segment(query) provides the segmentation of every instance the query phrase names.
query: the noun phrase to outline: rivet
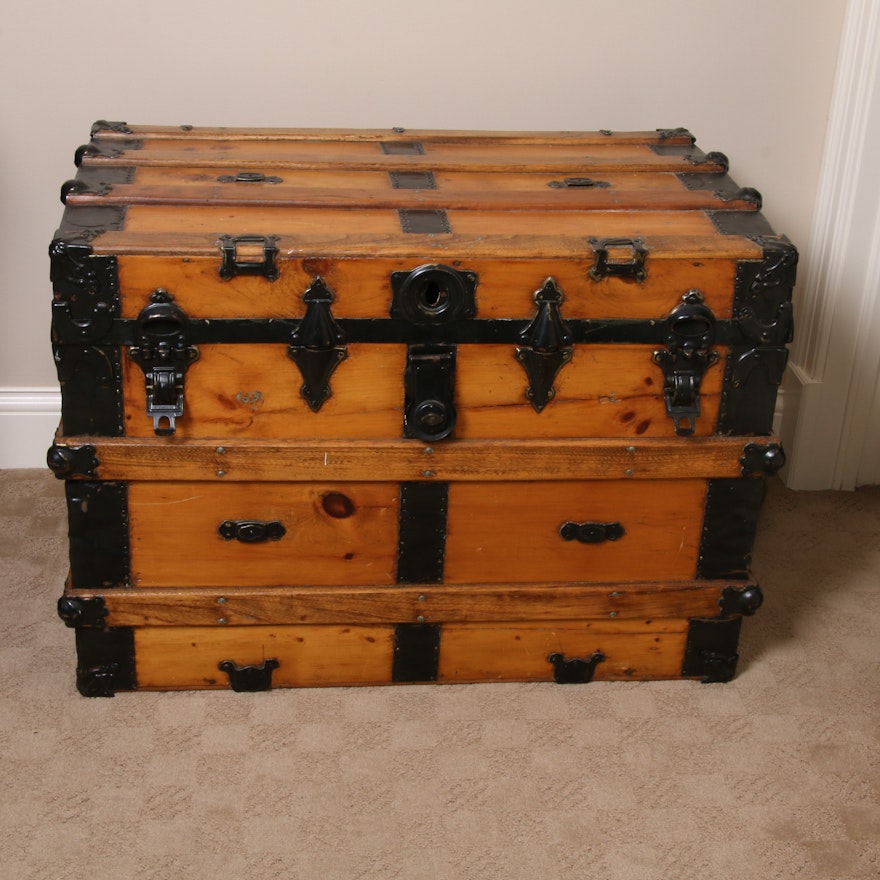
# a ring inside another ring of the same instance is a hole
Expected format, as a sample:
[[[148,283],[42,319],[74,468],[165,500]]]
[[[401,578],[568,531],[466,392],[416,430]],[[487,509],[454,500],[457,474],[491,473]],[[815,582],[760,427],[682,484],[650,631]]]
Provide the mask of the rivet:
[[[611,598],[616,598],[621,596],[620,592],[616,591],[614,591],[609,594]]]
[[[218,597],[216,601],[218,605],[219,604],[225,604],[228,600],[224,597]]]
[[[421,623],[425,622],[425,618],[426,619],[424,615],[418,615],[416,619],[418,621],[417,622]]]
[[[634,474],[634,470],[630,468],[626,468],[628,469],[625,469],[624,474],[627,476],[633,476]]]
[[[430,470],[427,470],[423,471],[423,476],[426,477],[432,477],[434,474],[434,472]]]
[[[218,446],[215,450],[217,454],[225,454],[226,450],[224,446]]]
[[[426,447],[424,451],[426,455],[427,454],[433,454],[434,450],[432,447]]]
[[[609,617],[614,618],[615,618],[618,616],[618,612],[614,611],[613,611],[609,613]]]
[[[635,453],[636,451],[636,447],[634,446],[630,446],[626,447],[626,452],[631,453]]]
[[[217,619],[217,623],[223,625],[227,624],[228,620],[225,618],[223,618],[222,617]]]
[[[424,594],[418,596],[418,601],[422,602],[427,600]]]
[[[216,474],[218,477],[222,477],[226,475],[226,471],[221,469],[216,470]]]

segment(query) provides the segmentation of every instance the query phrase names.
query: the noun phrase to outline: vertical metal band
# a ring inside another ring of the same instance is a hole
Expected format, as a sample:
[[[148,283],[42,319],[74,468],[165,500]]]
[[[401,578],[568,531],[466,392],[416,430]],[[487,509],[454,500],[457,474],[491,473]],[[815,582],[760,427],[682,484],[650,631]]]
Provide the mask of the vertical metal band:
[[[400,624],[395,626],[392,682],[432,682],[437,680],[441,631],[441,624]]]
[[[681,673],[683,677],[700,677],[703,683],[728,682],[734,677],[738,660],[738,646],[742,617],[717,619],[702,619],[696,618],[690,620]]]
[[[84,697],[112,697],[117,690],[134,690],[137,686],[136,682],[134,632],[129,626],[105,629],[77,628],[76,633],[77,671],[77,688]]]
[[[104,589],[129,586],[130,572],[127,494],[127,484],[122,482],[68,481],[65,485],[67,497],[71,572],[71,588],[76,589]]]
[[[697,573],[697,578],[728,578],[743,579],[748,577],[750,561],[765,484],[762,478],[723,478],[708,481],[704,519]]]
[[[448,233],[452,232],[446,212],[442,210],[408,209],[398,209],[399,217],[403,233],[424,234]]]
[[[397,583],[442,583],[444,572],[448,501],[448,483],[410,482],[400,484]]]

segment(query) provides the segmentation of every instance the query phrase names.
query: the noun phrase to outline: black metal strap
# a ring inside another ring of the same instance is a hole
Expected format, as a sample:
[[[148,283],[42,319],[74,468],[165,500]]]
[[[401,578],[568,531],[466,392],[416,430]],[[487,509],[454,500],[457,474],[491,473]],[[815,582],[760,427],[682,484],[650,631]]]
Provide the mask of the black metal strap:
[[[408,482],[400,484],[399,532],[397,583],[442,583],[444,575],[448,499],[448,484],[441,482]]]

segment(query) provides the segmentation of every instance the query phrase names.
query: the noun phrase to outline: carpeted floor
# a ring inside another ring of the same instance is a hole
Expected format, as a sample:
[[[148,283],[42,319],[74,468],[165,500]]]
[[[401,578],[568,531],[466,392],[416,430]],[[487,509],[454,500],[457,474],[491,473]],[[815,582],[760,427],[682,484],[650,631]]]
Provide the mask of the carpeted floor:
[[[275,880],[569,880],[774,880],[844,880],[880,877],[880,487],[849,493],[794,493],[775,482],[765,507],[753,566],[766,594],[764,607],[744,624],[739,677],[723,686],[687,682],[438,686],[273,691],[259,694],[216,692],[120,694],[113,699],[84,699],[75,691],[73,634],[57,619],[54,606],[67,570],[62,486],[47,472],[0,471],[0,560],[5,598],[0,623],[0,879],[5,880]]]

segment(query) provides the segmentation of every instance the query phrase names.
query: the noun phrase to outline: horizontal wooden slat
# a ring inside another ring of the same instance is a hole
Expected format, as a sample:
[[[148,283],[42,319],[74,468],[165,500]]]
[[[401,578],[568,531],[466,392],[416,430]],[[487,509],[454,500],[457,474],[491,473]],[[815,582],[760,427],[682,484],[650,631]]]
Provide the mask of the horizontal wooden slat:
[[[659,632],[677,628],[676,618],[717,617],[723,584],[716,581],[692,581],[671,585],[656,583],[608,583],[592,584],[552,583],[512,586],[483,584],[370,586],[247,588],[224,587],[111,589],[99,592],[69,589],[65,595],[82,600],[102,596],[109,612],[105,622],[110,626],[194,626],[243,627],[264,625],[491,622],[578,620],[595,632],[613,631],[618,620]]]
[[[679,439],[622,440],[618,439],[594,440],[456,441],[427,445],[415,440],[333,441],[312,440],[290,441],[224,439],[184,441],[170,438],[59,437],[56,442],[62,447],[94,446],[99,463],[95,476],[104,480],[310,481],[342,480],[357,481],[404,481],[421,480],[470,481],[709,478],[741,476],[741,456],[749,438],[717,436],[691,439],[685,444]],[[759,444],[774,442],[774,438],[755,438]]]
[[[682,129],[631,131],[537,131],[406,129],[280,128],[274,127],[250,128],[198,126],[160,126],[131,124],[118,131],[102,127],[94,134],[97,140],[160,139],[242,141],[276,140],[281,141],[367,142],[402,141],[457,143],[490,143],[532,144],[537,143],[590,145],[640,143],[691,144],[694,137]]]
[[[719,173],[727,170],[724,162],[695,148],[680,148],[670,152],[653,150],[650,145],[638,143],[601,144],[597,145],[493,142],[424,142],[420,151],[407,154],[383,151],[377,142],[289,141],[264,139],[258,140],[198,140],[197,162],[204,167],[255,170],[268,166],[284,169],[322,169],[330,167],[353,170],[436,170],[521,172],[566,171],[572,174],[586,174],[600,170],[628,172],[662,171]],[[82,158],[82,167],[118,166],[147,166],[188,167],[194,163],[194,144],[174,139],[150,139],[133,148],[130,143],[109,143],[107,152],[86,151]]]
[[[645,211],[668,210],[721,210],[756,211],[759,205],[753,200],[725,197],[710,186],[690,190],[672,173],[607,174],[593,186],[562,186],[562,179],[572,175],[485,173],[447,173],[434,175],[435,188],[393,188],[388,174],[379,172],[310,172],[265,168],[261,172],[275,182],[219,182],[216,168],[138,168],[131,183],[115,183],[104,192],[72,191],[64,199],[67,206],[140,205],[173,205],[252,206],[298,208],[328,207],[365,208],[431,208],[449,210],[622,210]],[[725,179],[719,175],[718,190]]]

